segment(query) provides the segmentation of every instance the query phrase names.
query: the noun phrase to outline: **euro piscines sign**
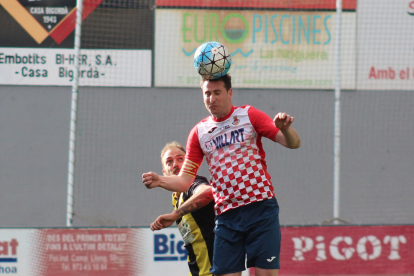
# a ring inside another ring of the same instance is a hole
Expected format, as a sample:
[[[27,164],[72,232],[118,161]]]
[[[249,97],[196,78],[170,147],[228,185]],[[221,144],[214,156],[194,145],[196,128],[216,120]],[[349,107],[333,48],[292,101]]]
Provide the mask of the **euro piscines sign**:
[[[158,0],[155,16],[156,23],[155,40],[155,86],[173,86],[198,87],[200,78],[193,66],[193,57],[197,47],[206,42],[217,41],[228,47],[232,57],[232,65],[229,72],[233,78],[233,82],[237,87],[252,88],[303,88],[310,89],[333,88],[335,83],[335,43],[337,35],[336,21],[336,13],[332,8],[332,1],[321,1],[321,5],[313,5],[308,1],[301,0],[293,5],[285,1],[182,1]],[[356,27],[356,1],[346,1],[349,9],[342,15],[341,46],[345,50],[341,60],[342,88],[355,90],[355,49]],[[246,3],[249,9],[240,8],[236,3]],[[264,11],[262,4],[270,9]],[[193,9],[194,5],[201,5]]]

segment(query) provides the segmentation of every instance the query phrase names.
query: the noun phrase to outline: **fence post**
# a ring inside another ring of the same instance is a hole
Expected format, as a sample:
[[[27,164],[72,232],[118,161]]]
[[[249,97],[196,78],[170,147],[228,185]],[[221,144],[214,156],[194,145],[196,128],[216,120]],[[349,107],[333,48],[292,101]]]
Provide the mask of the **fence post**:
[[[73,221],[73,213],[74,197],[73,193],[74,189],[74,178],[75,156],[76,133],[77,111],[78,94],[79,74],[79,59],[81,39],[81,29],[83,9],[83,0],[77,0],[76,23],[75,29],[74,48],[74,76],[72,86],[72,92],[70,124],[69,146],[68,163],[68,172],[67,195],[67,211],[66,226],[71,228]]]
[[[340,222],[338,221],[340,214],[340,147],[341,125],[341,102],[340,61],[341,27],[342,5],[342,0],[336,0],[336,36],[335,53],[336,57],[335,78],[335,98],[334,121],[334,166],[333,201],[333,218],[334,224],[338,224]]]

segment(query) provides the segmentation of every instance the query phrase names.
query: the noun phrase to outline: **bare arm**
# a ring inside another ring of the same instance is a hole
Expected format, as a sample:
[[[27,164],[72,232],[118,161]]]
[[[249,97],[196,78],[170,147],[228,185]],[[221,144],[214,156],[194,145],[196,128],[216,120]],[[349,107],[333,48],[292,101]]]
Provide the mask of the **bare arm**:
[[[172,212],[172,213],[159,216],[151,225],[151,229],[152,231],[156,230],[160,230],[170,226],[176,221],[182,217],[187,214],[195,211],[207,205],[213,201],[213,196],[210,185],[200,185],[195,191],[193,195],[177,209]]]
[[[205,184],[198,187],[197,187],[194,194],[176,210],[174,210],[173,214],[174,212],[177,216],[177,220],[186,214],[193,212],[207,205],[214,200],[213,195],[211,188],[211,186]]]
[[[142,181],[149,190],[156,187],[160,187],[167,190],[175,192],[183,192],[187,190],[191,185],[196,177],[186,174],[179,173],[179,175],[165,176],[160,176],[153,172],[149,172],[142,175]]]
[[[275,117],[273,121],[274,121],[276,127],[280,129],[276,136],[275,141],[288,148],[294,149],[300,147],[301,141],[295,129],[294,130],[291,126],[295,118],[285,113],[278,113]]]

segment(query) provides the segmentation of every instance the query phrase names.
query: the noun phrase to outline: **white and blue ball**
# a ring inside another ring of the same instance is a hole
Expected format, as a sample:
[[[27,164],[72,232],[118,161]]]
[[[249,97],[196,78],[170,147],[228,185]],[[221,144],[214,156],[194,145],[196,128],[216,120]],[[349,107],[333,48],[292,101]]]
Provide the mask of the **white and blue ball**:
[[[217,42],[207,42],[198,47],[194,55],[194,64],[195,68],[200,75],[205,78],[210,80],[217,79],[227,74],[231,66],[231,56],[229,50],[223,45]]]

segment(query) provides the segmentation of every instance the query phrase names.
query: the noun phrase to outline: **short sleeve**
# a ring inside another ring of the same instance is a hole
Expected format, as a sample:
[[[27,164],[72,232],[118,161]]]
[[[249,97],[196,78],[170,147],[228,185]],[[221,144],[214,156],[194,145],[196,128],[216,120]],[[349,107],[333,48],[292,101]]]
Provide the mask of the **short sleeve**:
[[[200,166],[203,160],[203,156],[204,156],[199,142],[198,135],[197,126],[195,126],[191,131],[188,137],[187,141],[186,150],[186,154],[184,163],[181,169],[180,174],[186,174],[195,177]]]
[[[186,147],[186,154],[185,158],[193,163],[198,164],[198,166],[200,166],[203,160],[204,155],[200,146],[200,144],[198,136],[198,130],[196,125],[191,131],[188,137]]]
[[[188,198],[194,195],[194,191],[201,185],[209,185],[209,184],[208,180],[204,177],[200,176],[196,176],[196,180],[195,178],[194,182],[190,187],[185,193],[185,197]]]
[[[258,134],[271,140],[274,141],[279,130],[275,125],[272,119],[265,113],[251,106],[250,107],[248,111],[249,117],[249,118],[254,128]]]

